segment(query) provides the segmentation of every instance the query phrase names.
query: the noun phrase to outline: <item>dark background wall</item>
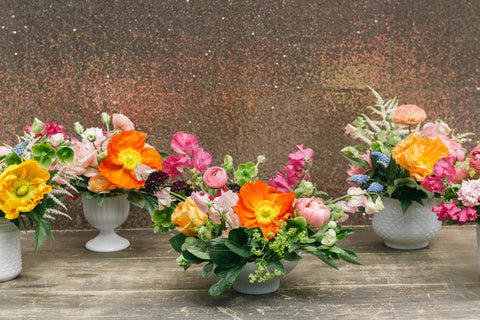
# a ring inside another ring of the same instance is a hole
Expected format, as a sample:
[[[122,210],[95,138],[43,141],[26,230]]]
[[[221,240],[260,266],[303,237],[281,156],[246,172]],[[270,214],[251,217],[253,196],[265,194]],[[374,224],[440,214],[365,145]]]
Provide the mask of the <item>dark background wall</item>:
[[[313,180],[332,196],[340,196],[348,187],[345,182],[347,165],[339,149],[354,142],[345,137],[343,128],[375,100],[365,86],[372,86],[386,98],[399,97],[401,103],[417,104],[427,110],[428,120],[443,119],[459,132],[480,133],[480,61],[479,34],[480,2],[441,0],[417,1],[372,0],[354,1],[300,1],[126,0],[122,1],[74,0],[0,1],[0,141],[14,145],[18,133],[36,117],[64,124],[73,136],[73,122],[80,121],[86,126],[99,126],[99,112],[123,112],[136,123],[138,129],[151,134],[151,142],[158,150],[170,152],[170,137],[178,130],[196,134],[202,147],[213,155],[216,165],[222,161],[225,154],[232,154],[236,163],[254,160],[259,153],[267,156],[260,178],[269,179],[286,163],[288,154],[300,143],[315,150]],[[89,228],[81,212],[81,204],[69,201],[71,220],[59,218],[52,224],[58,229]],[[147,212],[133,209],[123,228],[152,227]],[[369,217],[358,215],[349,220],[351,224],[369,224]]]

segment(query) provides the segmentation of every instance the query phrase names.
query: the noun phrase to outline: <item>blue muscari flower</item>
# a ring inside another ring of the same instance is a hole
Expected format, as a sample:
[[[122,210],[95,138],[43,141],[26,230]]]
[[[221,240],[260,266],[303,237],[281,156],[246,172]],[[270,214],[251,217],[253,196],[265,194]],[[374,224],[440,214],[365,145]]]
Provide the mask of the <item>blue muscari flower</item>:
[[[25,149],[29,143],[29,141],[28,140],[16,145],[15,147],[11,149],[12,152],[16,152],[19,156],[23,156],[22,155]]]
[[[379,193],[383,191],[384,187],[383,185],[377,182],[372,182],[368,188],[367,187],[367,192],[375,193]]]
[[[366,175],[357,174],[359,175],[354,175],[347,179],[347,181],[352,182],[358,184],[363,184],[369,181],[370,177]]]
[[[388,158],[385,154],[384,154],[380,152],[371,152],[371,154],[377,162],[383,166],[383,168],[386,168],[390,162],[389,156]]]

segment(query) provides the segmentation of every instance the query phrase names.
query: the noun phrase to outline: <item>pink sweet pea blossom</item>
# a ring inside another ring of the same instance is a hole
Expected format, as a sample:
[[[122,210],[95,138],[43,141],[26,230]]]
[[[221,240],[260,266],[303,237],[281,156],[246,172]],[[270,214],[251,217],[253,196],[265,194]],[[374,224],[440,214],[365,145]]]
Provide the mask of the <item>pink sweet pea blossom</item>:
[[[198,142],[194,134],[188,134],[181,132],[176,132],[172,137],[171,146],[174,151],[178,153],[183,154],[192,155],[194,152],[199,146]]]
[[[373,165],[371,161],[370,155],[370,151],[365,152],[367,153],[358,156],[358,158],[367,161],[370,166],[370,168],[364,168],[351,164],[350,163],[350,167],[347,171],[347,175],[348,173],[349,177],[356,175],[362,175],[369,171],[373,170]],[[356,187],[361,186],[358,184],[356,184],[347,180],[347,181],[351,186]]]
[[[167,173],[173,179],[177,178],[182,173],[184,168],[187,168],[191,166],[191,160],[188,156],[181,155],[177,157],[176,156],[172,156],[168,157],[163,160],[163,164],[164,166],[163,171]]]
[[[228,178],[227,174],[223,168],[219,167],[210,167],[210,168],[206,170],[204,174],[203,179],[207,186],[214,189],[218,189],[223,187],[227,182]]]
[[[268,180],[268,184],[276,189],[286,193],[288,193],[292,190],[284,175],[282,170],[278,170],[275,178],[271,179]]]
[[[194,150],[193,149],[193,154],[192,167],[200,171],[204,171],[209,167],[212,162],[212,157],[209,152],[205,152],[202,148],[198,148]]]
[[[455,157],[451,157],[443,158],[439,159],[435,164],[433,168],[433,174],[440,179],[448,179],[449,184],[450,183],[455,179],[456,173],[455,167],[454,165],[455,161]]]
[[[453,203],[445,204],[441,204],[437,207],[431,207],[431,210],[437,214],[438,220],[443,221],[450,220],[454,220],[454,217],[462,210],[455,205],[459,202],[455,200],[451,202]]]
[[[438,177],[428,176],[426,176],[424,180],[420,181],[421,185],[427,190],[431,192],[442,194],[445,192],[446,187],[442,180]]]
[[[311,161],[313,157],[313,150],[309,148],[305,149],[303,149],[303,144],[301,145],[297,145],[297,151],[293,153],[289,154],[289,158],[288,165],[290,165],[294,167],[298,170],[300,171],[305,168],[306,164],[306,160],[310,160]]]
[[[312,198],[300,198],[295,202],[295,206],[296,214],[305,218],[308,224],[309,224],[316,228],[320,227],[329,221],[330,217],[330,210],[320,199]]]
[[[460,188],[457,193],[459,199],[464,205],[468,207],[472,207],[480,205],[480,180],[464,180],[462,183]]]
[[[115,112],[112,116],[112,121],[114,128],[117,128],[123,131],[135,130],[135,127],[133,123],[129,118],[122,114],[116,113]]]
[[[201,211],[207,213],[209,210],[208,203],[211,202],[211,197],[207,194],[202,193],[204,192],[193,192],[190,197],[195,203],[199,209]],[[218,221],[218,225],[220,222],[221,221]]]
[[[355,213],[359,211],[358,207],[365,207],[367,200],[367,196],[363,195],[366,191],[362,189],[357,187],[351,187],[347,190],[347,194],[352,196],[348,198],[348,201],[338,201],[337,203],[341,205],[342,205],[343,211],[349,213]]]

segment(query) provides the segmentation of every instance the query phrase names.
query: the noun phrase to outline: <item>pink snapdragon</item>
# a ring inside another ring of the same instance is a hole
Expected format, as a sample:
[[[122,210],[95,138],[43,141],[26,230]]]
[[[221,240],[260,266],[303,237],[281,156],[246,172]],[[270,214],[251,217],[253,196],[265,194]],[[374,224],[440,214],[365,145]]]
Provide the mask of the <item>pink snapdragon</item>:
[[[305,149],[304,150],[303,145],[297,145],[297,151],[293,153],[289,154],[289,159],[287,164],[284,168],[286,176],[286,178],[282,170],[277,171],[276,177],[268,180],[268,184],[273,187],[284,192],[290,192],[292,187],[296,186],[303,180],[308,181],[310,177],[310,174],[305,175],[305,171],[307,164],[311,166],[312,162],[313,154],[313,150],[309,148]]]

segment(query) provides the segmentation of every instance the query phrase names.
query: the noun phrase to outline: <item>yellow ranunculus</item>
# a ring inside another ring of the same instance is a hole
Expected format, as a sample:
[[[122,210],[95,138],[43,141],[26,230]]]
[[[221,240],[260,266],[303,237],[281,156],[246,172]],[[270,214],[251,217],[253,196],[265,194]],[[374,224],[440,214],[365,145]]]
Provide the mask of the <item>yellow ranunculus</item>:
[[[171,217],[171,222],[179,226],[176,228],[181,232],[187,236],[193,237],[198,233],[193,230],[194,227],[202,227],[205,223],[204,218],[208,218],[208,215],[199,209],[196,204],[191,198],[187,198],[184,202],[180,203],[175,209]]]
[[[427,175],[431,175],[435,164],[440,159],[449,156],[449,148],[444,144],[440,138],[436,137],[434,138],[428,137],[424,140],[420,135],[414,134],[410,134],[407,139],[405,139],[399,142],[392,151],[392,155],[393,157],[399,165],[409,171],[411,177],[413,177],[418,181],[424,180]]]
[[[17,165],[9,165],[0,176],[0,210],[4,213],[6,218],[11,220],[17,218],[20,212],[29,212],[35,208],[44,197],[47,194],[52,190],[51,186],[46,184],[50,176],[49,172],[41,167],[39,163],[33,160],[27,160]]]

